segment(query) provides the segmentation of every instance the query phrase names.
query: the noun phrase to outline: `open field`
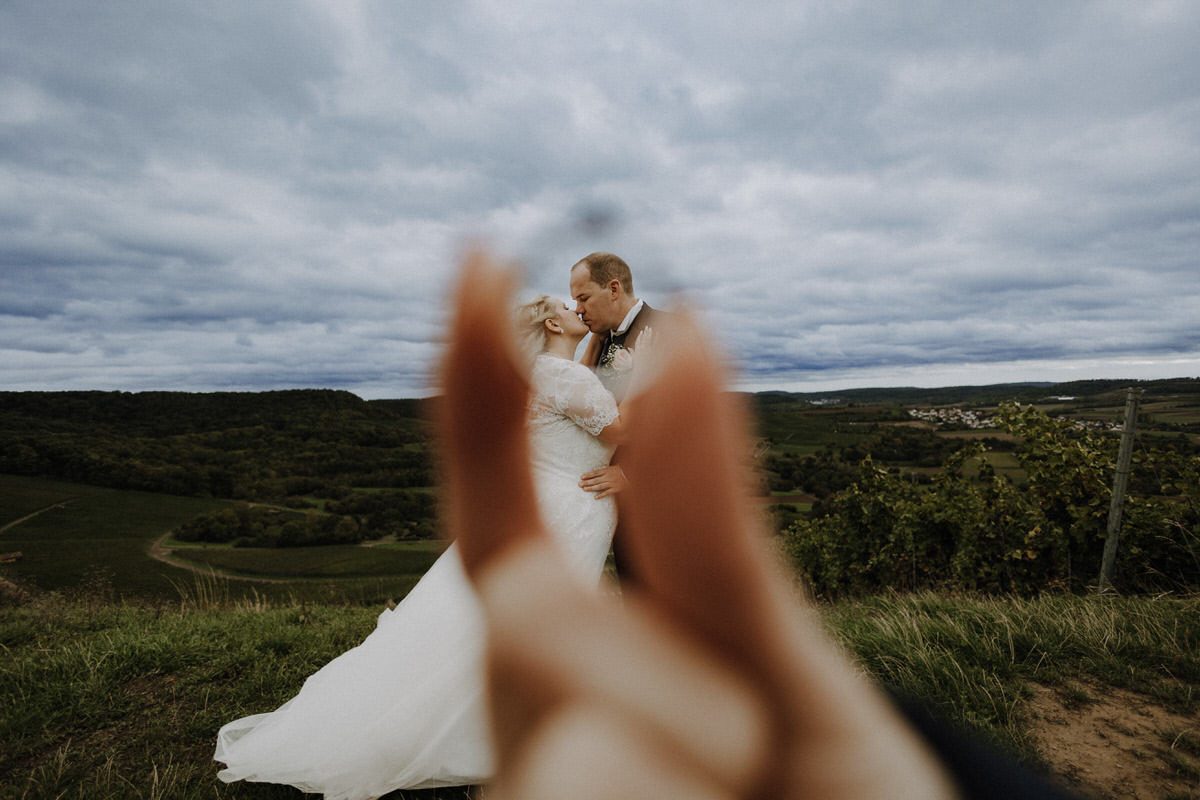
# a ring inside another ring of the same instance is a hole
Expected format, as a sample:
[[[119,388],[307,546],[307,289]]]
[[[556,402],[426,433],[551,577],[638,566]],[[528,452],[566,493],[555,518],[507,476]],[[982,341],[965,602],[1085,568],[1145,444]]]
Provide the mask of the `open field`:
[[[991,466],[998,474],[1006,476],[1019,486],[1026,480],[1026,474],[1019,461],[1013,454],[1008,452],[988,451],[981,455],[982,460]],[[965,464],[963,472],[967,475],[977,475],[979,470],[979,464],[973,460]]]
[[[290,548],[177,547],[173,552],[177,556],[190,561],[243,575],[305,579],[331,579],[423,574],[444,550],[444,544],[438,541],[418,541],[371,547],[348,545]]]
[[[992,440],[1015,443],[1019,440],[1013,435],[1003,431],[987,429],[988,430],[962,430],[938,431],[937,436],[944,438],[970,440]]]
[[[221,582],[222,597],[253,597],[376,604],[403,597],[435,559],[444,545],[431,541],[387,543],[376,547],[336,546],[293,548],[239,548],[189,545],[166,549],[168,555],[184,558],[177,566],[150,558],[149,549],[175,527],[192,518],[228,505],[228,501],[109,489],[37,478],[0,475],[0,529],[0,552],[20,551],[23,557],[0,572],[38,589],[73,593],[88,585],[121,596],[174,601],[194,585],[194,573],[187,568],[219,570],[245,576],[248,580]]]
[[[3,475],[0,479],[0,485],[4,490],[0,492],[0,529],[7,528],[26,516],[61,503],[73,500],[77,497],[103,491],[95,488],[57,482]]]
[[[15,476],[0,476],[0,494],[4,499],[0,512],[7,523],[23,515],[19,512],[34,506],[53,506],[0,533],[0,550],[22,552],[24,558],[8,567],[6,572],[42,590],[69,590],[87,582],[102,579],[125,595],[177,597],[172,582],[188,577],[188,573],[148,559],[146,549],[148,541],[195,516],[220,507],[225,501],[115,490]]]
[[[302,604],[137,605],[44,596],[18,607],[0,607],[0,738],[6,745],[0,761],[0,796],[35,798],[301,798],[300,792],[280,787],[218,783],[211,757],[215,730],[231,718],[272,708],[293,695],[307,675],[372,631],[378,609]],[[888,595],[821,608],[826,626],[869,673],[905,694],[922,697],[941,714],[1103,796],[1190,798],[1200,774],[1200,601],[1175,599],[1050,597],[1022,600],[924,594]],[[465,797],[461,789],[392,795],[421,799]],[[1099,751],[1061,748],[1065,740],[1105,748]],[[1139,711],[1132,719],[1121,714],[1133,706]]]

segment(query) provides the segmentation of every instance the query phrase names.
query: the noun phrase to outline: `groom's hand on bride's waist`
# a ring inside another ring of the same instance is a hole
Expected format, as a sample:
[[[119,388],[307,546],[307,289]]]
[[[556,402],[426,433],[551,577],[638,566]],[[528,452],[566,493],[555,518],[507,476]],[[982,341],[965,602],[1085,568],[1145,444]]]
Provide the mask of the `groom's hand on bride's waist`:
[[[609,465],[584,473],[581,477],[579,485],[585,491],[596,494],[596,500],[623,492],[630,484],[623,470],[618,465]]]

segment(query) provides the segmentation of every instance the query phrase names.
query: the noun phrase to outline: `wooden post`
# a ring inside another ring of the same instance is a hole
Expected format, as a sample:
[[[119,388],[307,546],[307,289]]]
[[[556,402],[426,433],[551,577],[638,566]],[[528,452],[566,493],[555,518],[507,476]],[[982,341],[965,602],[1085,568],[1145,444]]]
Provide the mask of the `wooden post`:
[[[1135,434],[1137,412],[1141,391],[1133,388],[1128,389],[1124,421],[1124,427],[1120,444],[1114,481],[1101,568],[1098,584],[1098,591],[1103,594],[1109,587],[1118,544],[1119,534],[1130,467],[1133,443]]]

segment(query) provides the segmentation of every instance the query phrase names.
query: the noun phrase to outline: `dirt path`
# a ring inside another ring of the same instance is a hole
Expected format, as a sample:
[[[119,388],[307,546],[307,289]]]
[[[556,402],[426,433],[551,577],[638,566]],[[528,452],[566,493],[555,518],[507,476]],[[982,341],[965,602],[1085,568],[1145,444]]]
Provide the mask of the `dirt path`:
[[[68,498],[68,499],[51,504],[6,524],[0,527],[0,534],[1,534],[41,514],[54,509],[65,507],[78,498]]]
[[[1092,797],[1116,800],[1152,800],[1158,798],[1200,798],[1200,786],[1193,777],[1200,772],[1200,721],[1171,711],[1147,697],[1126,690],[1077,682],[1059,690],[1035,684],[1028,710],[1037,749],[1057,773]]]
[[[166,546],[165,541],[171,534],[167,533],[152,541],[146,553],[152,558],[167,565],[205,576],[215,576],[227,579],[260,583],[292,583],[298,580],[294,578],[276,578],[242,575],[220,568],[195,563],[175,556],[172,548]]]

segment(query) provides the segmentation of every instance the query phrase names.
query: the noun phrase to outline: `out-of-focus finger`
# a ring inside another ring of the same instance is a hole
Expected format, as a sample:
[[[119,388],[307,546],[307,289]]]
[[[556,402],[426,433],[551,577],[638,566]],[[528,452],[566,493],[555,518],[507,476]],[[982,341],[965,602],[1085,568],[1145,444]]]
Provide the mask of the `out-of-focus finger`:
[[[767,747],[767,712],[760,705],[752,688],[645,607],[623,605],[579,583],[556,546],[549,542],[528,542],[511,550],[481,574],[477,584],[489,626],[492,694],[497,698],[494,720],[503,764],[522,748],[522,735],[560,701],[583,698],[603,705],[641,725],[691,767],[732,792],[745,791],[758,776]]]
[[[660,742],[632,720],[600,704],[585,701],[564,705],[545,719],[511,769],[501,774],[489,795],[490,800],[660,800],[664,798],[688,798],[692,800],[733,800],[733,795],[723,791],[662,747]]]
[[[481,566],[512,543],[542,534],[531,475],[525,421],[529,384],[519,363],[507,302],[515,283],[514,271],[497,267],[478,251],[467,257],[454,298],[454,315],[441,373],[444,396],[438,422],[444,477],[446,533],[458,543],[467,571],[474,574]]]
[[[755,515],[741,488],[746,486],[740,456],[745,435],[744,413],[725,392],[720,357],[701,344],[707,340],[690,314],[681,311],[668,336],[658,343],[670,352],[655,383],[634,400],[629,443],[624,446],[622,466],[631,481],[625,499],[627,541],[642,590],[686,628],[727,657],[743,663],[774,637],[775,608],[762,583],[775,577],[766,562]],[[758,666],[748,665],[757,680]]]
[[[869,796],[887,787],[887,773],[922,772],[930,780],[919,789],[938,797],[940,772],[879,692],[864,683],[809,616],[804,614],[790,585],[765,546],[765,534],[745,492],[746,414],[724,390],[720,356],[706,349],[704,334],[691,316],[682,312],[655,351],[666,355],[658,380],[634,400],[629,437],[621,462],[631,482],[623,497],[625,516],[623,532],[639,581],[633,596],[641,597],[760,690],[774,714],[775,766],[763,772],[756,795],[784,798],[807,780],[836,774],[835,786],[848,776],[860,781],[858,796]],[[795,767],[804,763],[808,771],[796,781]]]

